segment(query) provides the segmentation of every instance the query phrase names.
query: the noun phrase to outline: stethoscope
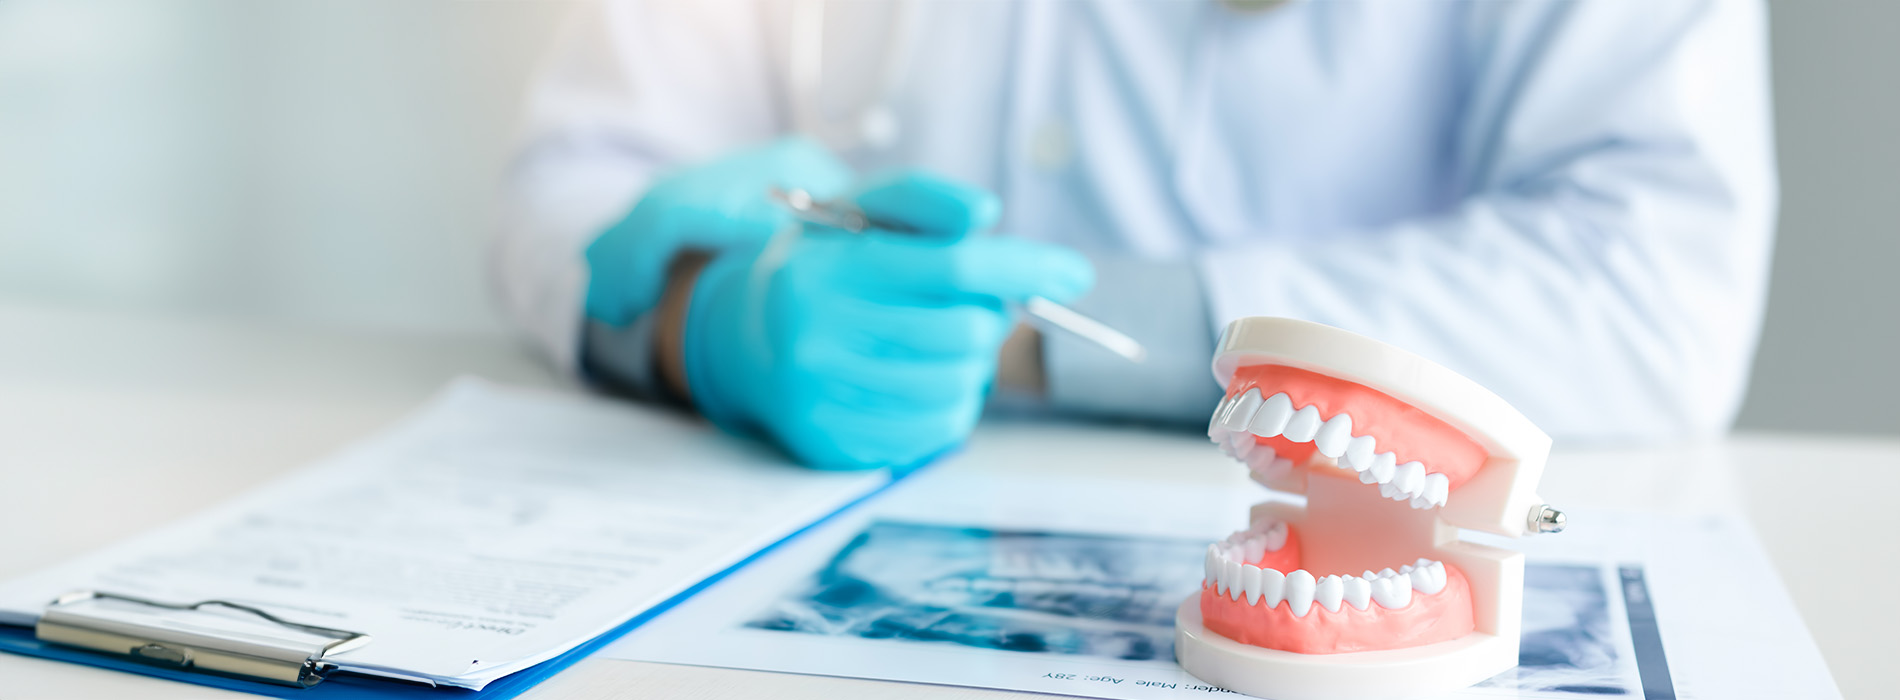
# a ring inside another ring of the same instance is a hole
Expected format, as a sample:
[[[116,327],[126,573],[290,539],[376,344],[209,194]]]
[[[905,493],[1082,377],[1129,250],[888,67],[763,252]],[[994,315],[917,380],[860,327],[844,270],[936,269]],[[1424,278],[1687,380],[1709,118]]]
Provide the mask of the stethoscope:
[[[901,133],[901,123],[889,99],[896,92],[908,59],[915,6],[914,0],[894,0],[877,6],[891,13],[880,38],[885,42],[870,102],[857,109],[847,110],[841,118],[828,115],[820,95],[824,77],[826,0],[792,0],[790,8],[787,66],[789,103],[793,128],[843,151],[860,147],[882,148],[893,144]],[[1238,13],[1251,14],[1278,7],[1291,0],[1221,0],[1223,4]]]

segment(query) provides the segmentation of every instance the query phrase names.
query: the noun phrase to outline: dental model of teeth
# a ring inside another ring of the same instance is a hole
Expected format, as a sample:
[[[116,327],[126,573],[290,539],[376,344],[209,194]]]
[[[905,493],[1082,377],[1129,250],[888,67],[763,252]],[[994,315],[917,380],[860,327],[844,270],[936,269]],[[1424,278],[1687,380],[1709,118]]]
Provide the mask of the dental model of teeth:
[[[1534,491],[1551,441],[1499,397],[1460,375],[1404,351],[1339,329],[1291,319],[1249,318],[1231,323],[1222,334],[1212,369],[1227,392],[1211,416],[1207,434],[1223,453],[1244,464],[1254,480],[1274,490],[1305,495],[1305,506],[1273,500],[1254,507],[1247,527],[1207,547],[1201,592],[1183,602],[1177,612],[1176,656],[1190,674],[1230,690],[1284,700],[1430,694],[1464,687],[1512,667],[1517,660],[1524,562],[1517,552],[1461,541],[1460,527],[1513,537],[1560,529],[1563,516],[1540,502]]]

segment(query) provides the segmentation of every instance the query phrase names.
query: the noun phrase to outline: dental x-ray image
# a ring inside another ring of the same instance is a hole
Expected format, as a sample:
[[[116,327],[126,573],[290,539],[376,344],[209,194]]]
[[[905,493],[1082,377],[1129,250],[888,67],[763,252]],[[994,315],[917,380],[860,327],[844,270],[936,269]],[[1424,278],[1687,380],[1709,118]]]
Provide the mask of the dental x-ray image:
[[[1131,660],[1171,659],[1174,608],[1200,585],[1200,570],[1206,542],[1194,540],[994,530],[878,520],[854,538],[810,580],[746,623],[747,627],[828,635],[944,643],[1003,650],[1100,656]]]
[[[1200,586],[1205,540],[1001,530],[881,520],[868,525],[810,578],[799,583],[743,625],[748,628],[856,638],[960,645],[973,648],[1096,656],[1135,661],[1171,661],[1175,607]],[[1503,692],[1524,697],[1635,696],[1640,688],[1634,660],[1620,650],[1619,639],[1630,634],[1612,614],[1607,572],[1601,566],[1531,563],[1526,568],[1524,634],[1519,667],[1479,685],[1478,694]]]
[[[1492,687],[1544,693],[1601,696],[1626,696],[1638,694],[1629,660],[1620,654],[1610,611],[1610,598],[1602,569],[1596,566],[1532,563],[1526,566],[1523,625],[1518,667],[1482,683],[1480,687]]]

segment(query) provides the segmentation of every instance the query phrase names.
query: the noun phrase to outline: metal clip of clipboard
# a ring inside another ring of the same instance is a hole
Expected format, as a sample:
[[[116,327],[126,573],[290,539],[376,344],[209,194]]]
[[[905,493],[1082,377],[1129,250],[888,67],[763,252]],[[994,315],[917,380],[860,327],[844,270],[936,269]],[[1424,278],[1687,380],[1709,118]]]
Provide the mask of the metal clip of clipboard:
[[[325,656],[362,647],[372,642],[370,635],[291,622],[250,606],[215,599],[180,605],[97,591],[78,591],[60,596],[43,611],[34,631],[41,641],[88,649],[164,666],[203,671],[294,687],[309,687],[321,682],[333,665],[324,663]],[[253,617],[239,618],[226,614],[195,622],[178,617],[182,614],[213,615],[213,611],[233,611]],[[231,629],[240,622],[261,627],[252,631]]]

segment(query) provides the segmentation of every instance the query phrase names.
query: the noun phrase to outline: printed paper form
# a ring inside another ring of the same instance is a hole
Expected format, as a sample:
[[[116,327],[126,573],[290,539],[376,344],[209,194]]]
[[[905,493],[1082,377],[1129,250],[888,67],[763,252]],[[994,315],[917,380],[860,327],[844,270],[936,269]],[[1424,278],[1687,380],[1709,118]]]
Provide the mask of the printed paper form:
[[[599,399],[507,388],[463,379],[395,430],[205,514],[72,562],[0,586],[0,622],[30,625],[46,602],[65,591],[88,588],[169,601],[217,598],[263,607],[292,620],[372,634],[373,644],[334,658],[345,667],[422,677],[446,685],[474,688],[578,645],[889,481],[886,473],[822,473],[803,469],[687,417]]]

